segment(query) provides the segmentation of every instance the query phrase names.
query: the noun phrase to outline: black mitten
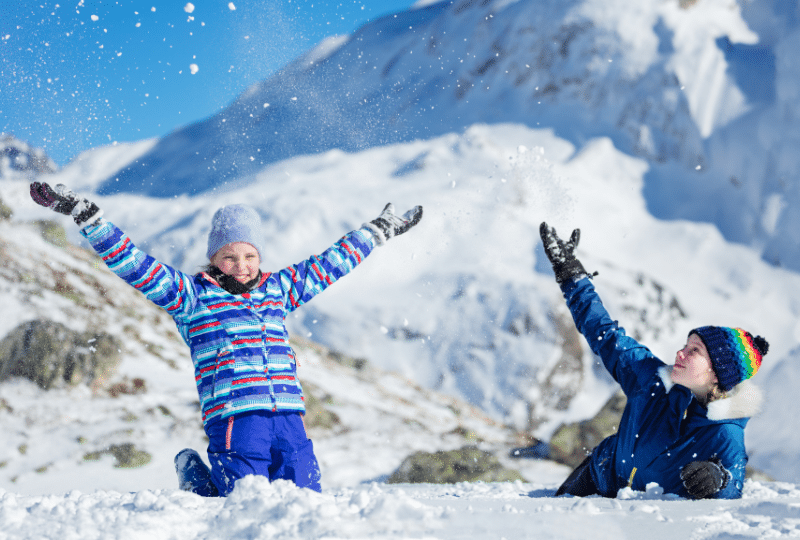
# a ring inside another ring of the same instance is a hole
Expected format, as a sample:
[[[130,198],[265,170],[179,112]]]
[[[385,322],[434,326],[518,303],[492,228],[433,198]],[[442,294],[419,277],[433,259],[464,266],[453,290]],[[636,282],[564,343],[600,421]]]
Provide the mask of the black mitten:
[[[375,235],[378,245],[382,245],[388,240],[404,233],[414,226],[421,220],[423,212],[422,206],[416,206],[401,216],[394,215],[394,207],[392,203],[388,203],[383,210],[379,217],[363,225],[372,231]]]
[[[585,269],[579,260],[575,257],[574,252],[579,242],[580,236],[580,229],[573,230],[570,240],[566,243],[559,238],[554,228],[543,222],[540,226],[540,235],[544,245],[545,252],[554,270],[556,281],[560,284],[570,279],[579,279],[585,277],[590,277],[597,274],[589,274]]]
[[[692,498],[697,499],[711,498],[727,486],[730,478],[730,473],[723,466],[719,458],[714,457],[707,461],[693,461],[682,468],[680,476],[684,486]]]
[[[59,213],[66,215],[71,215],[78,226],[83,227],[92,223],[102,216],[102,211],[96,204],[78,196],[60,183],[54,188],[43,182],[31,182],[30,187],[30,196],[38,204]]]

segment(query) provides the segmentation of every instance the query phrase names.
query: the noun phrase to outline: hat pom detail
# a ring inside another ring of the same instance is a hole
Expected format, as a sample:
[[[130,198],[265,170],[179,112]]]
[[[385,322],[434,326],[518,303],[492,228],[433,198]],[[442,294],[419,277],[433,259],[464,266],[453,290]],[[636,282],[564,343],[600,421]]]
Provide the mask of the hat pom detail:
[[[759,336],[755,336],[753,339],[754,346],[758,351],[762,357],[768,353],[769,348],[769,344],[763,337]]]

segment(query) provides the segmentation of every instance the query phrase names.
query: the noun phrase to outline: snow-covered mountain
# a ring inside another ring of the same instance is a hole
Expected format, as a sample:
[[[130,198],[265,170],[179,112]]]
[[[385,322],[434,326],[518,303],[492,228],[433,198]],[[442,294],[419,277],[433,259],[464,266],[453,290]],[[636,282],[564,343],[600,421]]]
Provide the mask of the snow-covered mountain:
[[[204,264],[205,240],[211,215],[221,203],[247,201],[261,211],[270,247],[264,266],[278,268],[325,248],[343,233],[374,217],[389,199],[400,207],[423,203],[427,213],[421,225],[374,255],[357,272],[289,320],[290,330],[409,377],[424,386],[464,398],[497,419],[546,439],[559,423],[591,416],[614,389],[574,332],[538,243],[537,225],[545,219],[567,232],[576,225],[584,229],[582,253],[588,264],[602,271],[597,285],[625,327],[668,361],[690,327],[711,323],[742,326],[764,335],[773,343],[766,375],[796,346],[797,275],[759,261],[766,239],[744,247],[728,243],[730,211],[749,223],[770,223],[777,238],[792,237],[783,220],[790,205],[781,198],[756,218],[761,183],[749,182],[711,194],[708,157],[714,137],[756,112],[744,97],[768,101],[769,92],[742,91],[719,40],[724,36],[726,51],[758,39],[745,20],[755,16],[759,33],[780,28],[764,46],[779,48],[794,27],[791,17],[766,17],[724,0],[690,3],[650,2],[631,10],[613,2],[489,2],[439,2],[370,23],[351,36],[324,44],[248,92],[219,115],[163,139],[99,148],[81,155],[53,178],[91,196],[144,248],[167,263],[191,272]],[[28,201],[25,182],[8,181],[5,197],[24,219],[46,215]],[[689,221],[661,221],[679,209],[693,220],[706,220],[690,209],[712,209],[718,228]],[[776,68],[775,103],[794,79],[781,79]],[[713,95],[696,89],[711,80],[718,82]],[[685,71],[701,57],[703,69]],[[767,6],[777,14],[783,3]]]
[[[41,174],[56,172],[57,168],[56,164],[50,159],[42,149],[33,147],[10,134],[0,133],[0,178],[24,175],[31,177]]]
[[[715,223],[727,239],[757,248],[769,262],[800,270],[800,216],[798,99],[800,84],[793,53],[799,38],[797,4],[792,0],[700,0],[648,0],[631,7],[629,2],[601,0],[447,0],[372,21],[350,36],[329,39],[264,82],[254,85],[229,107],[206,120],[178,130],[158,142],[149,153],[111,174],[100,190],[105,194],[128,192],[162,197],[203,192],[240,180],[286,158],[338,149],[351,152],[391,143],[458,133],[476,123],[522,123],[533,128],[548,128],[580,149],[594,137],[608,137],[620,151],[648,162],[644,191],[650,213],[661,218]]]

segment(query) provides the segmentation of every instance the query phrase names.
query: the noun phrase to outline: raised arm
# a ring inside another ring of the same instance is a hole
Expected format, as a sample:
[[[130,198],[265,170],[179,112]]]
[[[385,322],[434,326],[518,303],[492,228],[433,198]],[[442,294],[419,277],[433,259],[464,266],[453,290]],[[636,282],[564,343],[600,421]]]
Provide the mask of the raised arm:
[[[401,216],[394,215],[394,206],[389,202],[376,220],[364,224],[361,228],[346,235],[320,255],[315,255],[300,263],[291,266],[279,272],[282,287],[285,293],[285,306],[288,311],[292,311],[312,298],[349,272],[359,264],[371,253],[375,246],[383,245],[390,239],[405,233],[422,219],[422,206],[416,206]]]
[[[587,341],[591,350],[600,357],[608,371],[621,386],[627,396],[648,382],[653,370],[664,364],[654,357],[649,350],[627,335],[617,321],[612,320],[589,279],[592,275],[587,272],[574,253],[580,238],[580,230],[574,230],[569,241],[565,242],[559,238],[554,228],[543,222],[540,227],[540,233],[546,253],[555,273],[555,277],[561,288],[577,328]]]
[[[155,259],[137,248],[126,234],[114,225],[101,217],[103,213],[96,204],[72,192],[63,185],[58,185],[54,188],[45,183],[33,182],[30,187],[31,197],[38,204],[65,215],[71,215],[76,223],[81,229],[81,233],[89,242],[111,271],[141,292],[150,300],[174,316],[179,316],[190,311],[195,302],[196,296],[190,276],[177,271]]]

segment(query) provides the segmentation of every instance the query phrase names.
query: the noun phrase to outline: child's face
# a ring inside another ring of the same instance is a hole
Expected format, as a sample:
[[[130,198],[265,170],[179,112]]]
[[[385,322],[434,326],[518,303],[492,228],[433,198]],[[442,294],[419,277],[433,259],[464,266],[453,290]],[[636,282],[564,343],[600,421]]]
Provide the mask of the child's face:
[[[674,366],[670,376],[672,381],[688,388],[698,395],[706,395],[718,380],[713,370],[710,356],[703,341],[695,334],[690,334],[685,347],[677,352]]]
[[[246,283],[255,278],[258,274],[260,263],[260,257],[257,249],[250,244],[243,242],[235,242],[224,246],[211,258],[210,262],[225,274],[234,277],[239,283]]]

